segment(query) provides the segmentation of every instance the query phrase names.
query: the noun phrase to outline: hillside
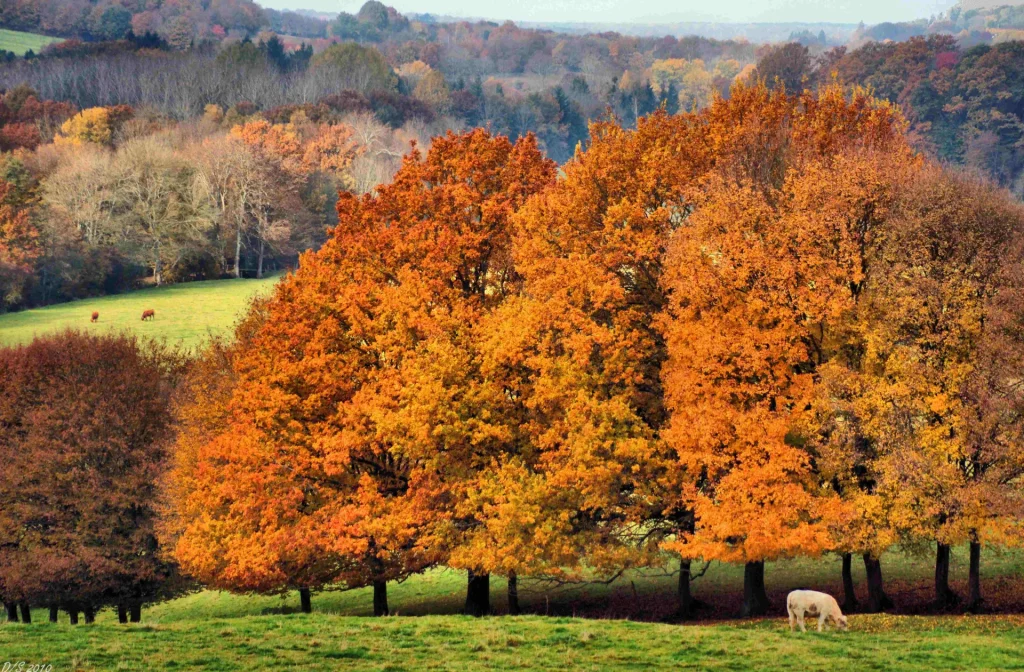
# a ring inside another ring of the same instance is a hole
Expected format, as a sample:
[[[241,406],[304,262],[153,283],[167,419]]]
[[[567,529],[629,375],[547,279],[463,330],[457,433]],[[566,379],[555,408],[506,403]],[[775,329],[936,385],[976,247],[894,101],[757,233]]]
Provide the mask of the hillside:
[[[4,29],[0,29],[0,50],[11,52],[21,57],[30,50],[37,53],[49,44],[63,41],[57,38],[30,33]]]
[[[13,313],[0,315],[0,346],[29,342],[35,335],[71,328],[93,331],[115,331],[126,329],[144,336],[167,339],[191,347],[199,345],[211,335],[222,335],[227,333],[253,296],[268,291],[278,279],[273,277],[260,280],[224,280],[197,282],[140,290],[128,293],[94,298]],[[156,319],[144,323],[141,319],[142,310],[155,309]],[[89,321],[94,310],[100,313],[99,321],[94,324]]]

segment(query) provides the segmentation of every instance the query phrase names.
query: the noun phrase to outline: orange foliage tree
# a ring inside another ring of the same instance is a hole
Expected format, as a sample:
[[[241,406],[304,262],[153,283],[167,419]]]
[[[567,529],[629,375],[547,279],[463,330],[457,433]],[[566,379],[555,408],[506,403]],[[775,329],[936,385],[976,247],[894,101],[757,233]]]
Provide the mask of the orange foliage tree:
[[[833,187],[857,154],[870,165],[882,165],[893,157],[908,158],[899,138],[900,122],[894,111],[858,91],[848,97],[836,87],[794,99],[760,86],[737,86],[730,101],[717,100],[708,112],[708,137],[716,164],[693,191],[692,210],[670,241],[667,286],[672,296],[664,327],[669,354],[664,373],[665,395],[673,417],[664,437],[677,454],[681,471],[687,475],[683,497],[695,510],[696,528],[669,545],[688,555],[745,563],[744,615],[764,614],[768,606],[763,580],[763,561],[798,555],[816,555],[835,547],[830,528],[844,516],[844,507],[831,483],[819,480],[806,439],[799,433],[814,402],[818,368],[825,360],[833,326],[851,306],[851,288],[862,271],[860,258],[863,218],[879,195],[872,181],[833,197]]]
[[[31,220],[30,212],[15,194],[14,185],[0,179],[0,310],[4,310],[10,305],[19,303],[27,280],[31,276],[36,260],[42,255],[42,246],[37,229]]]
[[[189,444],[182,444],[171,488],[178,556],[183,565],[216,585],[237,589],[269,591],[339,581],[348,586],[375,585],[374,613],[387,613],[386,581],[404,577],[446,557],[462,531],[476,524],[463,505],[479,472],[511,448],[499,423],[504,392],[482,377],[472,335],[475,323],[517,287],[509,263],[509,216],[525,199],[552,180],[555,166],[541,156],[532,137],[514,144],[481,130],[437,139],[427,155],[412,151],[393,183],[359,199],[342,193],[338,205],[339,222],[327,244],[317,253],[303,256],[299,270],[280,284],[272,298],[254,308],[245,333],[221,364],[223,386],[200,391],[186,409],[211,408],[204,399],[212,394],[220,411],[204,410]],[[479,567],[466,562],[477,587],[469,610],[484,610]]]
[[[479,493],[480,507],[489,512],[485,533],[468,542],[492,563],[504,563],[519,572],[572,578],[588,568],[610,578],[629,566],[660,564],[659,541],[687,523],[689,513],[664,493],[675,487],[659,432],[666,418],[659,375],[666,349],[655,323],[667,300],[660,283],[666,239],[685,212],[684,190],[704,168],[708,153],[693,117],[659,113],[641,121],[634,132],[610,122],[592,125],[592,145],[569,162],[557,184],[529,202],[516,218],[515,262],[524,284],[522,296],[512,299],[483,324],[490,374],[511,392],[525,449],[495,472],[493,482]]]

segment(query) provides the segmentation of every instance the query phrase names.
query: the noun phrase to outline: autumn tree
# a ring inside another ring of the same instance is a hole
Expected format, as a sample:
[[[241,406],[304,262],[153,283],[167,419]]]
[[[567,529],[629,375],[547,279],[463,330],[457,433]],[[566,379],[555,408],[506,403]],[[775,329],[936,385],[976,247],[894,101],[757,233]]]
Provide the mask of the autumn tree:
[[[324,79],[332,91],[353,90],[366,93],[374,91],[391,91],[397,89],[398,79],[382,54],[372,46],[363,46],[353,42],[332,45],[312,58],[310,66],[313,75]]]
[[[769,87],[779,86],[792,93],[799,93],[808,85],[813,72],[813,66],[808,48],[796,42],[786,44],[774,47],[762,58],[757,62],[756,77],[763,79]]]
[[[147,261],[157,285],[163,282],[165,272],[179,261],[181,252],[196,244],[202,244],[212,222],[207,194],[193,167],[158,138],[147,137],[129,141],[120,149],[111,167],[114,207],[118,219],[127,233],[126,243],[134,243],[139,258]]]
[[[113,144],[116,133],[124,122],[133,115],[133,110],[127,106],[116,106],[114,107],[98,107],[86,109],[64,122],[59,133],[53,140],[58,144],[68,144],[76,146],[88,143],[109,146]]]
[[[672,422],[665,434],[688,478],[683,495],[695,510],[696,528],[671,545],[690,555],[745,563],[744,615],[762,614],[768,607],[763,576],[764,560],[831,551],[829,527],[844,511],[836,492],[819,481],[807,442],[798,433],[814,400],[817,367],[822,361],[822,331],[848,308],[847,286],[857,275],[857,202],[843,201],[831,218],[812,211],[843,169],[839,156],[898,146],[899,122],[891,109],[856,91],[850,99],[838,88],[796,99],[760,86],[738,86],[729,101],[717,101],[708,112],[708,134],[715,165],[695,190],[690,212],[670,243],[667,285],[672,296],[664,328],[669,356],[663,375]],[[806,188],[817,194],[817,200],[802,199]]]
[[[249,230],[253,209],[259,207],[259,197],[270,191],[264,181],[270,178],[269,173],[250,149],[237,138],[220,136],[204,139],[202,143],[203,156],[199,167],[214,207],[219,216],[220,234],[232,237],[232,273],[237,278],[242,277],[242,260],[243,242]]]
[[[27,280],[31,275],[34,264],[41,254],[41,245],[37,228],[31,220],[29,208],[17,194],[13,184],[0,179],[0,310],[6,310],[9,305],[18,305],[21,301]]]
[[[611,122],[591,126],[592,145],[569,162],[557,184],[532,199],[517,215],[513,254],[516,270],[523,278],[523,292],[486,321],[489,375],[500,381],[515,402],[516,425],[525,448],[515,460],[506,461],[479,493],[480,505],[490,511],[488,523],[472,542],[475,553],[491,562],[505,562],[520,572],[574,579],[587,567],[608,578],[631,566],[662,563],[658,543],[686,526],[693,518],[671,493],[678,491],[660,431],[666,420],[660,375],[666,349],[656,324],[668,300],[660,284],[665,244],[686,209],[685,190],[710,161],[699,125],[692,117],[659,113],[640,121],[634,132]],[[684,560],[680,586],[689,586],[688,560]],[[691,606],[684,595],[684,612]]]
[[[177,558],[204,579],[232,589],[270,591],[338,581],[347,586],[374,585],[374,613],[387,613],[386,582],[421,570],[449,554],[461,525],[452,525],[479,470],[508,447],[487,419],[487,404],[500,404],[501,392],[482,378],[471,325],[515,285],[507,264],[509,213],[550,179],[553,169],[529,139],[517,144],[477,132],[437,139],[428,154],[410,153],[394,182],[365,197],[339,196],[339,224],[322,250],[303,256],[299,270],[280,285],[274,296],[254,310],[252,335],[240,341],[229,367],[233,380],[223,394],[224,412],[184,451],[173,482],[193,484],[173,498],[178,524]]]
[[[1021,348],[1019,326],[1022,314],[1022,279],[1018,253],[1024,231],[1024,213],[1006,194],[968,178],[930,167],[906,184],[894,225],[882,253],[872,299],[875,317],[867,341],[870,364],[863,413],[871,438],[882,446],[876,467],[893,510],[896,530],[907,543],[936,543],[935,600],[943,608],[960,601],[949,585],[950,552],[954,544],[971,543],[969,609],[976,610],[980,603],[980,544],[1019,543],[1015,526],[1020,514],[1018,495],[1013,484],[1024,472],[1020,391],[1018,387]]]
[[[112,153],[105,149],[88,146],[77,146],[63,152],[55,169],[42,183],[42,198],[49,216],[61,220],[76,230],[87,244],[94,245],[112,241],[116,236],[112,226],[114,218],[113,208],[114,198],[111,175]]]
[[[156,344],[140,342],[129,336],[86,336],[72,331],[36,339],[30,345],[0,349],[0,451],[5,467],[0,478],[0,539],[0,584],[5,602],[66,608],[75,623],[83,610],[88,623],[100,606],[117,606],[122,619],[138,620],[142,603],[174,596],[186,587],[173,564],[163,559],[155,534],[157,482],[165,469],[166,450],[171,436],[170,396],[183,367],[180,355]]]
[[[262,278],[263,264],[268,246],[279,250],[286,248],[292,236],[295,213],[300,209],[298,201],[303,199],[312,210],[323,210],[326,203],[321,200],[325,194],[351,188],[354,183],[351,171],[352,162],[358,153],[351,128],[344,124],[314,124],[299,113],[288,124],[272,124],[259,118],[232,128],[230,139],[242,143],[253,156],[245,172],[248,214],[239,210],[238,216],[250,219],[249,230],[257,240],[257,276]]]

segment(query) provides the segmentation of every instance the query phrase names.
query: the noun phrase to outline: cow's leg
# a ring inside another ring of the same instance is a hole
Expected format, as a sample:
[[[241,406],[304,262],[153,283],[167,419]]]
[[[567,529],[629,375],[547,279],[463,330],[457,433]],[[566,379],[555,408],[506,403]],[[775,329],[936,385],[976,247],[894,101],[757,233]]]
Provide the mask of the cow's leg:
[[[793,632],[795,631],[796,617],[794,611],[791,609],[788,610],[789,618],[789,623],[790,631]]]
[[[819,616],[818,621],[817,631],[822,633],[823,629],[823,626],[826,620],[826,616],[824,613]]]
[[[805,617],[804,613],[800,612],[797,617],[797,621],[802,633],[803,632],[806,632],[805,621]]]

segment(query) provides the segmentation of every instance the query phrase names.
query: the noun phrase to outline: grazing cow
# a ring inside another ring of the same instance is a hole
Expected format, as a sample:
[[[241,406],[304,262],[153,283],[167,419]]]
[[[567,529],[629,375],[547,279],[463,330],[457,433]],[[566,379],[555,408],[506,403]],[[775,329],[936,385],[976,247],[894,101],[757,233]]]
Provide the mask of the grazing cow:
[[[91,316],[91,322],[94,323],[98,322],[99,316],[99,312],[93,312]]]
[[[830,620],[841,630],[848,630],[848,619],[843,615],[837,601],[830,595],[816,591],[804,590],[796,590],[789,593],[787,600],[787,607],[791,632],[795,629],[795,625],[798,624],[802,632],[806,632],[805,621],[805,615],[818,619],[818,631],[821,632],[825,623]]]
[[[151,320],[155,319],[155,310],[151,309],[145,309],[142,314],[142,321],[148,320],[146,319]]]

